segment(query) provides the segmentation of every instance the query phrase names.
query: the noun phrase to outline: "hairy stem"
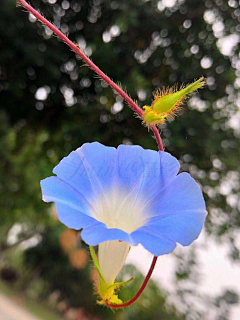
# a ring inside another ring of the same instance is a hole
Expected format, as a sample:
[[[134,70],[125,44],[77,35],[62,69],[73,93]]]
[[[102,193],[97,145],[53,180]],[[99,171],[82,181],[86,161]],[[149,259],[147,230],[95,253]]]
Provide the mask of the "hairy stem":
[[[46,19],[37,11],[33,8],[24,0],[18,0],[16,1],[20,4],[31,13],[40,21],[46,26],[53,31],[54,34],[56,35],[68,45],[86,64],[103,80],[112,87],[115,91],[119,93],[132,109],[141,117],[142,117],[143,112],[141,108],[137,106],[137,105],[120,87],[116,84],[102,71],[86,56],[81,49],[66,36],[56,27]]]
[[[161,137],[160,136],[158,129],[157,130],[156,126],[152,126],[151,128],[155,136],[158,146],[158,147],[160,151],[164,151],[164,149]]]
[[[24,0],[18,0],[16,1],[32,14],[47,27],[52,30],[55,35],[56,35],[70,47],[90,68],[103,80],[110,86],[126,101],[130,108],[134,110],[138,116],[142,119],[143,111],[129,96],[102,71],[86,56],[80,48],[67,37],[57,28],[40,14],[40,13],[33,8]],[[145,288],[147,284],[150,279],[156,264],[157,258],[155,255],[147,275],[142,285],[134,297],[130,300],[120,305],[106,304],[108,307],[116,309],[123,308],[129,306],[138,299],[141,294]],[[154,126],[150,126],[154,134],[160,151],[164,150],[161,138],[158,129]]]
[[[125,92],[115,83],[102,71],[85,55],[81,49],[66,36],[62,32],[46,19],[37,11],[29,4],[24,0],[18,0],[16,1],[32,14],[40,21],[46,26],[53,31],[53,33],[59,37],[63,41],[86,63],[96,74],[110,86],[126,101],[130,108],[134,110],[138,116],[142,119],[143,111],[129,96],[126,92]],[[152,126],[151,128],[153,131],[160,150],[163,151],[163,147],[160,135],[156,127]]]

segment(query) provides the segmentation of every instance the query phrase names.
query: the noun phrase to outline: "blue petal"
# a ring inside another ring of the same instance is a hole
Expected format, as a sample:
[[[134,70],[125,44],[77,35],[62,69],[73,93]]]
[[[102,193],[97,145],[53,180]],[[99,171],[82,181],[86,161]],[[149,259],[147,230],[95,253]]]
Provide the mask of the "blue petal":
[[[116,149],[112,147],[107,147],[99,143],[96,142],[92,143],[87,143],[77,150],[72,152],[69,156],[65,158],[54,168],[53,172],[60,178],[72,186],[90,200],[95,195],[96,197],[99,193],[104,195],[105,189],[109,188],[111,185],[115,175],[116,163]]]
[[[205,210],[205,204],[203,196],[201,191],[198,185],[194,179],[187,173],[181,173],[176,177],[168,187],[154,197],[149,203],[150,207],[154,211],[157,216],[161,215],[165,213],[171,213],[184,210]]]
[[[90,214],[90,205],[85,198],[72,187],[57,177],[50,177],[41,181],[41,187],[42,191],[43,199],[46,202],[54,202],[63,204],[68,206],[78,211],[83,212],[86,214]]]
[[[184,211],[179,211],[175,213],[167,215],[162,216],[159,218],[150,222],[146,225],[150,230],[158,234],[160,234],[164,237],[175,242],[177,242],[184,246],[190,245],[193,241],[197,239],[203,227],[204,222],[207,212],[203,210],[202,211],[190,210]]]
[[[150,150],[145,150],[138,146],[119,146],[118,149],[104,146],[98,143],[87,143],[62,160],[54,170],[58,177],[51,177],[41,182],[44,201],[48,202],[52,201],[56,202],[59,219],[70,228],[79,229],[83,228],[82,235],[84,241],[93,246],[105,241],[118,240],[134,245],[141,243],[144,247],[155,255],[160,255],[173,251],[177,242],[187,246],[197,238],[202,228],[206,214],[205,205],[200,189],[196,183],[188,174],[184,173],[176,177],[179,170],[179,164],[176,158],[165,152],[158,152]],[[105,224],[98,221],[89,215],[94,211],[91,204],[95,197],[105,197],[110,188],[116,188],[121,187],[130,194],[135,202],[138,196],[145,198],[145,203],[152,213],[151,218],[146,225],[129,234],[119,229],[108,229]]]
[[[105,224],[97,221],[96,222],[95,224],[88,227],[84,228],[81,234],[82,239],[88,244],[92,246],[95,246],[102,242],[113,240],[117,240],[125,242],[130,244],[131,245],[135,245],[134,241],[133,240],[129,234],[119,229],[111,228],[112,229],[107,228]]]
[[[145,150],[139,146],[132,146],[120,145],[117,150],[115,148],[103,146],[99,143],[95,142],[85,144],[80,148],[72,152],[66,157],[54,168],[53,172],[61,179],[65,181],[72,186],[90,200],[95,196],[100,194],[104,196],[106,190],[114,185],[121,187],[126,191],[134,191],[137,195],[142,194],[147,199],[151,198],[158,192],[166,187],[175,177],[179,170],[179,163],[176,158],[165,152],[158,152],[151,150]]]
[[[145,150],[139,146],[130,146],[120,145],[117,150],[118,150],[118,184],[124,189],[129,191],[133,189],[139,194],[143,195],[148,200],[160,191],[167,187],[176,176],[179,170],[180,165],[176,158],[165,152],[158,152],[151,150]]]
[[[191,244],[196,239],[197,239],[203,227],[203,224],[207,213],[205,207],[205,203],[200,189],[196,182],[192,179],[190,175],[186,173],[182,173],[174,179],[172,183],[166,189],[151,200],[150,208],[154,213],[155,218],[151,218],[149,222],[145,225],[149,230],[154,233],[162,236],[168,239],[179,243],[185,246]]]
[[[87,227],[96,223],[95,219],[81,212],[61,203],[56,203],[57,213],[59,221],[66,225],[69,228],[79,230],[83,228]]]
[[[84,166],[83,165],[80,157],[77,151],[72,151],[67,157],[63,158],[57,166],[53,169],[53,173],[55,173],[60,179],[65,181],[66,182],[81,193],[83,191],[91,197],[93,192],[92,187],[89,178]]]
[[[176,243],[175,242],[168,239],[167,239],[157,232],[155,233],[147,227],[144,226],[131,233],[131,236],[135,243],[139,243],[143,245],[143,247],[154,255],[157,256],[170,253],[171,252],[175,249],[176,245]]]

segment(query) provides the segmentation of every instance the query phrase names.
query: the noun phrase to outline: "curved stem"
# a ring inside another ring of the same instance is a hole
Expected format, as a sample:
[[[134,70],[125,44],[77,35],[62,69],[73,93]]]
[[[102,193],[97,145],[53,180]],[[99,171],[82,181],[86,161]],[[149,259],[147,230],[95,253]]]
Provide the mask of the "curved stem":
[[[53,31],[53,33],[59,37],[63,41],[86,63],[95,73],[118,93],[136,113],[142,120],[143,111],[129,96],[126,92],[125,92],[115,83],[102,71],[88,58],[78,46],[65,36],[62,32],[46,19],[37,11],[30,5],[24,0],[18,0],[16,1],[32,14],[40,21],[46,26]],[[160,150],[163,151],[163,147],[161,138],[157,129],[155,126],[150,127],[153,131]]]
[[[125,92],[116,84],[102,71],[88,58],[78,46],[65,36],[62,32],[46,19],[43,16],[24,0],[18,0],[16,1],[32,14],[47,27],[52,30],[55,35],[56,35],[63,41],[84,61],[95,73],[118,93],[136,113],[142,119],[143,114],[143,110],[130,98],[126,92]],[[142,285],[134,297],[130,300],[120,305],[106,304],[108,307],[116,309],[123,308],[129,306],[138,299],[141,294],[145,288],[152,274],[156,264],[157,258],[155,255],[147,275]],[[154,134],[160,151],[164,150],[161,138],[158,129],[154,126],[150,126]]]
[[[130,306],[133,303],[137,300],[142,293],[150,279],[156,264],[157,260],[158,257],[154,256],[154,257],[151,264],[150,268],[146,277],[142,285],[134,297],[130,300],[124,303],[119,305],[105,303],[107,304],[105,305],[113,309],[118,309]]]

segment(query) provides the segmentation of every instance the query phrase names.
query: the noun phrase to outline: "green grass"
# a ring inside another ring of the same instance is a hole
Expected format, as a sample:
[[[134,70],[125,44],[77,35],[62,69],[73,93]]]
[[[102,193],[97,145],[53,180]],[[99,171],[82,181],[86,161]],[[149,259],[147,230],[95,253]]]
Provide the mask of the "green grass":
[[[24,309],[26,310],[33,315],[41,319],[42,320],[66,320],[65,318],[60,315],[48,306],[47,303],[37,301],[24,297],[23,302],[20,306]],[[0,281],[0,291],[1,293],[14,301],[16,299],[13,299],[17,297],[22,293],[18,292],[17,292],[7,285],[4,282]]]

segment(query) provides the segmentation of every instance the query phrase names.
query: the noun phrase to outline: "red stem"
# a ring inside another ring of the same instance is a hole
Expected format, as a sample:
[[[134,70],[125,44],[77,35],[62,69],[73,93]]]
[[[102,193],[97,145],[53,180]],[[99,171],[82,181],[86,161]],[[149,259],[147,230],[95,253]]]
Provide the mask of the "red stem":
[[[125,92],[116,84],[103,72],[84,54],[78,46],[65,36],[62,32],[46,19],[37,11],[30,5],[24,0],[16,0],[20,4],[40,21],[50,29],[61,39],[80,57],[94,72],[98,74],[101,79],[102,79],[116,91],[120,95],[121,95],[131,108],[136,112],[138,116],[142,119],[143,111],[128,95],[126,92]],[[157,128],[153,125],[152,129],[156,138],[158,144],[159,150],[163,151],[163,145]]]
[[[120,95],[121,95],[128,104],[138,115],[141,119],[143,114],[143,110],[139,107],[137,105],[129,96],[104,73],[84,54],[78,46],[70,40],[58,29],[51,23],[46,19],[37,11],[33,8],[24,0],[16,0],[20,4],[40,21],[50,29],[72,49],[92,70],[99,75],[99,77],[105,81],[109,85]],[[142,285],[134,297],[130,300],[120,305],[110,304],[106,304],[108,307],[116,309],[123,308],[129,306],[138,299],[141,294],[145,288],[147,284],[150,279],[156,264],[157,258],[155,255],[147,275]],[[164,150],[161,138],[159,132],[155,126],[150,126],[154,134],[160,151]]]
[[[158,129],[157,130],[156,126],[152,126],[151,128],[155,136],[158,146],[158,147],[160,151],[164,151],[164,149],[161,137],[160,136]]]
[[[24,0],[18,0],[16,1],[20,4],[31,13],[39,20],[50,29],[61,39],[80,57],[94,72],[98,74],[100,78],[104,80],[107,83],[117,92],[118,92],[134,111],[142,118],[143,111],[142,110],[121,88],[117,85],[104,73],[88,58],[78,46],[65,36],[62,32],[46,19],[37,11],[33,8]]]
[[[146,277],[142,285],[134,297],[130,300],[124,303],[119,305],[105,303],[107,304],[105,305],[113,309],[118,309],[130,306],[133,303],[137,300],[142,293],[151,277],[152,274],[156,264],[157,260],[158,257],[154,256],[154,257],[151,264],[150,268]]]

